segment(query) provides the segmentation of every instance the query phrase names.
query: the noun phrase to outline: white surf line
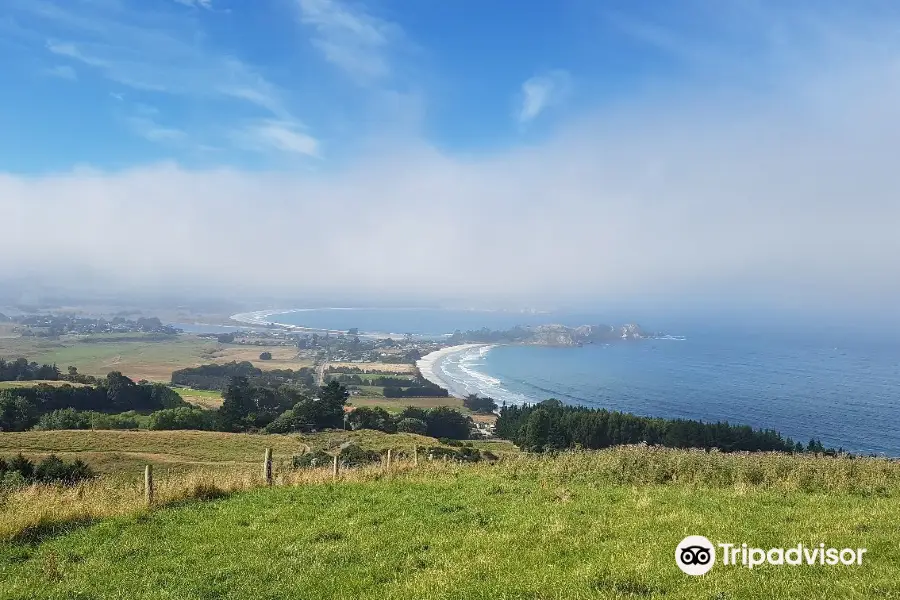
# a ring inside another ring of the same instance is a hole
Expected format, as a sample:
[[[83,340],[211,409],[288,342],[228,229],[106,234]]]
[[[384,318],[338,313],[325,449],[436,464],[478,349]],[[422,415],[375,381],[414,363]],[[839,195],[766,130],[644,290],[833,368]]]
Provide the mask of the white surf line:
[[[416,366],[424,378],[433,384],[438,385],[446,389],[453,395],[453,384],[442,379],[434,370],[434,366],[437,361],[449,355],[461,353],[473,348],[492,346],[492,344],[481,344],[475,343],[451,346],[437,350],[428,354],[417,361]],[[460,396],[454,394],[454,397],[462,397]]]

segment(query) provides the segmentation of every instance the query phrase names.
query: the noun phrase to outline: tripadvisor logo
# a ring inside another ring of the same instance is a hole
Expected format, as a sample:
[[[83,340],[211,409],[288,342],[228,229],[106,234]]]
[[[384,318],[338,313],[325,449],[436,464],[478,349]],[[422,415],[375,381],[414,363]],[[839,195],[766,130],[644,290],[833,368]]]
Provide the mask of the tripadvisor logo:
[[[682,540],[677,546],[675,552],[676,565],[686,574],[696,576],[706,574],[716,564],[717,548],[721,558],[721,564],[728,566],[740,566],[752,569],[763,564],[796,566],[805,565],[838,566],[862,565],[865,548],[846,548],[842,549],[826,548],[824,543],[814,546],[805,546],[801,544],[787,548],[773,548],[767,549],[751,547],[746,544],[722,543],[714,544],[704,536],[691,535]]]
[[[715,562],[715,548],[711,541],[704,536],[692,535],[683,539],[678,545],[675,553],[676,563],[683,572],[690,575],[702,575],[708,572],[713,566]]]

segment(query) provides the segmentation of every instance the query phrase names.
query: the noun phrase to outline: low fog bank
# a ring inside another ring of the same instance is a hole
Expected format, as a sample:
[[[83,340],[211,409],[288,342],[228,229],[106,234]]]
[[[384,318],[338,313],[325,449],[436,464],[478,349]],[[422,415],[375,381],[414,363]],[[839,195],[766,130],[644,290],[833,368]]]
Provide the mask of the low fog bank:
[[[396,140],[350,164],[317,172],[246,172],[234,169],[188,170],[170,162],[113,172],[84,169],[45,175],[0,174],[1,253],[0,278],[9,296],[29,287],[62,296],[221,298],[243,305],[399,304],[403,305],[524,306],[600,305],[645,314],[667,309],[700,312],[710,308],[889,319],[900,299],[900,200],[900,175],[894,155],[900,136],[900,72],[893,57],[866,57],[771,82],[765,90],[727,89],[650,94],[639,102],[603,108],[574,117],[541,144],[463,159],[440,151],[416,136]]]

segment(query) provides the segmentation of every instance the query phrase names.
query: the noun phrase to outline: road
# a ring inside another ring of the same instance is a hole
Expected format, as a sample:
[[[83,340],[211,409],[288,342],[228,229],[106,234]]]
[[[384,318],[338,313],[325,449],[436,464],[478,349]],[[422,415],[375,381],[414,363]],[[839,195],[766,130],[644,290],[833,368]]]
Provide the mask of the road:
[[[328,363],[326,358],[317,366],[316,371],[316,385],[320,386],[324,385],[325,373]]]

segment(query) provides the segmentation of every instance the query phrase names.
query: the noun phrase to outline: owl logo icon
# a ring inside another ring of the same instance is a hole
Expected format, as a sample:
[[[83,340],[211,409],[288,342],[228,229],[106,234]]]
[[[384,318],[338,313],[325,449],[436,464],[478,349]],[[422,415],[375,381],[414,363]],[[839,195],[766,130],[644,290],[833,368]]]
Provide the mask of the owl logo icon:
[[[703,536],[692,535],[685,538],[677,545],[675,553],[675,558],[677,566],[686,574],[694,576],[702,575],[708,572],[715,563],[715,550],[714,546],[710,540]]]

